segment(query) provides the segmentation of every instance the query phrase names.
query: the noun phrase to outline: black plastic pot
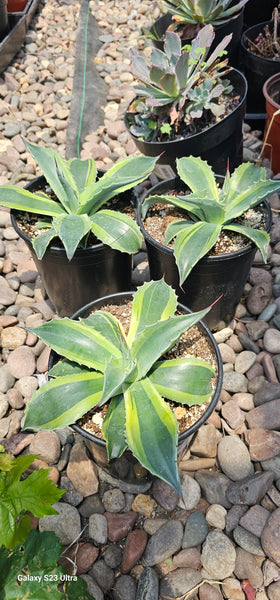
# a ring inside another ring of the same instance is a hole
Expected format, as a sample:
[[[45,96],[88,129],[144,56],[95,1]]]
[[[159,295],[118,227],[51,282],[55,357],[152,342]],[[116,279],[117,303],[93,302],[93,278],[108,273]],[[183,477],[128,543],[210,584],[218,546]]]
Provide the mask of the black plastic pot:
[[[216,47],[223,39],[227,35],[232,34],[232,38],[226,49],[228,53],[229,61],[231,65],[238,66],[238,62],[240,46],[240,38],[242,33],[244,9],[242,9],[236,18],[230,19],[227,23],[218,26],[214,28],[215,36],[213,43],[212,43],[210,52],[214,51]],[[172,14],[167,13],[157,19],[150,29],[150,33],[156,38],[152,38],[152,44],[159,49],[163,49],[165,33],[167,29],[172,23]],[[197,31],[194,27],[194,36],[182,40],[182,44],[190,44],[196,35]]]
[[[224,175],[226,171],[228,162],[231,171],[242,162],[243,150],[243,140],[242,127],[245,114],[245,103],[247,91],[247,83],[243,74],[234,68],[227,76],[233,86],[235,95],[240,97],[240,102],[236,108],[219,122],[205,130],[197,134],[186,137],[182,139],[162,142],[150,142],[141,140],[131,133],[129,126],[128,111],[125,115],[125,124],[137,147],[144,155],[151,156],[160,156],[157,164],[168,164],[176,171],[175,162],[177,158],[190,155],[199,156],[210,164],[216,173]]]
[[[256,24],[261,22],[270,20],[272,16],[272,12],[274,8],[278,6],[279,0],[248,0],[245,6],[244,15],[244,25],[246,29]]]
[[[143,469],[128,449],[119,459],[108,460],[105,441],[91,434],[78,425],[74,424],[72,428],[85,438],[87,446],[92,456],[97,464],[108,472],[112,477],[121,479],[128,483],[144,487],[148,490],[150,475],[147,473],[143,473]],[[220,396],[222,385],[222,362],[219,350],[216,342],[212,334],[204,324],[200,322],[202,334],[206,336],[211,345],[216,356],[218,373],[215,391],[211,400],[204,414],[188,429],[179,436],[179,447],[186,443],[189,438],[205,423],[214,410]],[[122,304],[124,301],[132,299],[135,292],[131,291],[130,292],[114,294],[94,301],[83,307],[74,314],[71,318],[75,319],[88,316],[92,311],[101,309],[105,304]],[[50,357],[49,370],[58,359],[56,353],[52,351]],[[190,312],[190,310],[184,306],[178,303],[178,309],[184,313]]]
[[[178,271],[174,256],[174,251],[153,239],[147,232],[141,217],[143,198],[137,209],[137,220],[145,239],[151,278],[157,280],[164,277],[165,281],[175,289],[179,302],[187,306],[193,311],[198,311],[211,304],[222,295],[220,299],[203,320],[212,331],[223,327],[231,321],[234,315],[236,307],[240,300],[257,249],[255,245],[251,243],[246,247],[235,252],[219,255],[203,257],[194,267],[184,283],[180,287]],[[171,190],[178,192],[186,189],[178,177],[161,183],[151,188],[146,195],[151,195],[169,192]],[[272,219],[270,205],[265,201],[268,217],[267,232],[271,227]]]
[[[8,31],[8,19],[7,4],[7,0],[0,0],[0,41],[7,35]]]
[[[248,85],[247,102],[246,110],[251,119],[253,119],[255,114],[261,115],[259,118],[265,119],[266,115],[265,99],[262,93],[262,89],[265,82],[269,77],[279,72],[280,70],[280,60],[276,61],[271,59],[258,56],[249,50],[247,38],[253,42],[262,31],[263,34],[265,25],[269,25],[269,29],[272,33],[274,25],[272,21],[259,23],[251,27],[244,32],[241,39],[241,58],[242,70],[247,80]],[[280,24],[278,24],[278,36],[280,36]]]
[[[33,249],[31,241],[21,230],[16,223],[16,212],[12,210],[12,223],[19,236],[25,241],[29,248],[48,295],[59,316],[70,316],[77,310],[93,299],[113,293],[124,291],[131,288],[132,256],[113,249],[101,242],[93,246],[77,249],[71,261],[69,261],[64,248],[53,245],[48,247],[42,259],[38,259]],[[36,190],[45,181],[42,176],[34,180],[26,187],[31,191]],[[128,199],[132,197],[132,192],[126,192]]]

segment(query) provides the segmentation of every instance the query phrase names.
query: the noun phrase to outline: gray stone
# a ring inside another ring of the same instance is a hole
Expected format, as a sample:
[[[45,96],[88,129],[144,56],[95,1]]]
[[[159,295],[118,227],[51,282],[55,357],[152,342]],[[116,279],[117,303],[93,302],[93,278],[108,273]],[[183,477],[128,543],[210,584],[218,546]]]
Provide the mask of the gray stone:
[[[184,535],[182,544],[182,548],[188,548],[195,547],[202,543],[205,539],[208,532],[208,528],[206,520],[204,515],[202,511],[199,510],[192,513],[187,519],[185,526]]]
[[[263,507],[263,506],[256,504],[249,509],[239,520],[240,525],[258,537],[260,537],[263,529],[270,514],[268,510]]]
[[[262,571],[254,555],[253,555],[242,548],[236,548],[236,560],[234,572],[237,578],[242,581],[242,580],[247,579],[249,580],[253,588],[260,588],[263,584],[263,576]]]
[[[263,341],[264,349],[269,352],[276,354],[280,352],[280,332],[278,329],[270,328],[265,331],[263,338]]]
[[[107,521],[105,516],[101,514],[92,514],[89,518],[89,522],[88,535],[95,543],[100,544],[104,544],[107,542],[108,530]]]
[[[89,574],[83,574],[79,576],[86,581],[88,589],[88,591],[92,596],[95,600],[104,600],[104,595],[102,591],[97,584],[92,578]]]
[[[203,491],[205,497],[207,501],[211,504],[220,504],[226,508],[231,508],[231,503],[226,496],[226,492],[228,487],[230,483],[230,479],[226,475],[219,473],[204,471],[198,471],[195,475],[196,479]]]
[[[113,596],[114,600],[136,600],[136,584],[134,578],[128,575],[122,575],[115,581],[113,592]]]
[[[158,598],[159,588],[159,582],[158,577],[155,571],[150,567],[146,567],[142,572],[139,579],[138,583],[136,596],[136,600],[154,600]]]
[[[12,388],[15,382],[15,378],[11,373],[6,363],[4,365],[0,367],[0,392],[5,393],[11,388]]]
[[[236,434],[231,436],[226,436],[221,439],[218,445],[218,451],[217,455],[221,468],[227,477],[234,481],[237,481],[242,479],[250,474],[252,470],[252,465],[249,452],[246,446]]]
[[[261,535],[261,541],[263,549],[267,556],[279,566],[280,566],[280,546],[279,542],[280,534],[280,508],[278,508],[272,512],[266,523]]]
[[[53,507],[59,513],[56,515],[51,515],[39,519],[39,529],[41,532],[46,531],[54,531],[55,533],[60,539],[63,545],[69,545],[81,534],[81,524],[79,512],[74,506],[61,502],[54,505]]]
[[[234,393],[239,392],[247,392],[248,386],[248,382],[244,374],[235,372],[236,371],[232,371],[230,372],[225,372],[223,375],[223,387],[226,391]]]
[[[238,504],[251,506],[258,503],[265,495],[267,491],[272,484],[274,479],[274,473],[267,471],[269,472],[258,472],[253,475],[232,483],[228,486],[226,494],[229,500],[233,504]]]
[[[107,592],[113,588],[115,579],[114,572],[106,563],[104,560],[97,560],[93,565],[89,572],[89,573],[93,578],[102,590],[103,592]]]
[[[260,348],[259,347],[249,336],[244,333],[240,332],[238,335],[238,338],[240,342],[245,350],[251,351],[257,354],[260,352]]]
[[[280,399],[280,383],[269,382],[265,382],[257,392],[255,393],[254,398],[254,403],[256,407],[276,399]]]
[[[239,523],[240,519],[246,512],[248,507],[247,506],[237,505],[233,505],[227,513],[226,520],[226,533],[230,533],[232,530],[236,528]]]
[[[201,492],[199,484],[193,478],[186,474],[183,474],[181,485],[182,493],[182,498],[179,499],[178,506],[185,509],[190,510],[194,509],[197,505],[199,501],[201,496]]]
[[[279,400],[272,400],[261,405],[250,411],[246,414],[246,418],[249,428],[260,428],[272,430],[280,430],[280,404]]]
[[[62,497],[62,501],[67,503],[73,506],[77,506],[82,502],[83,498],[82,494],[79,494],[75,489],[73,485],[66,475],[65,477],[65,475],[61,477],[60,486],[61,489],[65,489],[66,491]]]
[[[112,569],[114,569],[120,565],[122,560],[122,551],[120,547],[115,544],[110,544],[106,549],[104,553],[104,559],[106,564]]]
[[[202,577],[200,573],[194,569],[188,568],[179,568],[174,571],[170,573],[160,581],[160,597],[176,598],[176,599],[181,597],[189,592],[202,581]],[[188,598],[195,598],[197,592],[196,588],[193,592],[188,595]]]
[[[268,322],[273,316],[275,313],[277,309],[277,305],[274,303],[270,304],[262,311],[263,312],[259,315],[258,319]]]
[[[143,561],[144,566],[152,566],[168,558],[177,552],[181,548],[183,536],[183,528],[181,522],[177,520],[170,519],[166,524],[162,525],[154,535],[149,540],[143,556]]]
[[[236,544],[249,553],[254,555],[261,556],[265,556],[261,543],[259,538],[253,534],[242,527],[238,525],[233,531],[233,537]]]
[[[201,561],[204,568],[209,574],[211,578],[219,580],[232,575],[235,566],[236,552],[233,544],[226,535],[225,535],[219,530],[215,529],[209,533],[203,545],[201,557]]]
[[[81,515],[87,518],[94,513],[99,514],[104,514],[105,510],[105,509],[102,503],[98,494],[94,494],[85,498],[79,508]]]
[[[124,511],[125,505],[125,497],[123,493],[120,489],[116,488],[112,488],[114,489],[106,490],[104,494],[102,500],[106,511],[115,513]]]

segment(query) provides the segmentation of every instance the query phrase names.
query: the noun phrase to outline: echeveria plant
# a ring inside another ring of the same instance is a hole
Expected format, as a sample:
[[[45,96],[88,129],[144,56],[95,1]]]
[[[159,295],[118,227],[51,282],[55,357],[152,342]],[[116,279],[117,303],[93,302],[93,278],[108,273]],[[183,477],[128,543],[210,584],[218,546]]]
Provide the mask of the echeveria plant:
[[[227,171],[222,188],[216,181],[213,171],[207,162],[198,157],[189,156],[177,159],[177,171],[182,181],[190,188],[191,192],[177,196],[173,195],[155,195],[147,197],[142,206],[142,218],[145,219],[148,209],[157,202],[174,205],[186,211],[186,219],[174,220],[166,229],[164,241],[166,245],[174,238],[174,254],[180,277],[180,283],[183,283],[196,263],[210,251],[217,241],[222,231],[233,231],[246,237],[258,247],[265,262],[267,249],[270,238],[266,231],[243,225],[235,221],[247,211],[258,204],[268,196],[280,190],[280,180],[267,180],[264,168],[251,163],[244,163],[235,169],[232,175]]]
[[[65,359],[55,365],[49,373],[53,378],[36,391],[27,408],[24,428],[39,429],[51,429],[68,425],[75,422],[94,407],[99,407],[110,402],[103,424],[102,430],[109,458],[119,458],[128,446],[141,464],[151,472],[171,485],[180,493],[180,484],[177,465],[178,424],[173,412],[165,399],[187,405],[200,404],[209,400],[212,393],[211,378],[216,374],[212,366],[201,359],[193,357],[167,359],[165,355],[185,331],[205,316],[209,308],[196,313],[176,315],[177,297],[172,288],[161,280],[146,283],[138,289],[133,298],[130,326],[126,336],[120,322],[110,313],[99,310],[87,317],[77,321],[66,318],[47,322],[31,331]]]
[[[241,0],[232,5],[232,0],[161,0],[159,3],[165,12],[172,14],[174,22],[177,24],[203,24],[210,23],[216,26],[226,23],[233,18],[237,17],[241,10],[248,0]]]
[[[71,260],[76,249],[80,245],[85,246],[91,230],[100,241],[122,252],[133,253],[140,248],[142,239],[140,231],[136,223],[128,216],[118,211],[104,208],[104,204],[118,194],[127,190],[140,183],[150,175],[157,159],[141,156],[130,157],[120,161],[98,178],[97,166],[93,159],[82,160],[75,158],[66,161],[53,149],[35,145],[25,141],[27,148],[39,166],[55,197],[41,191],[33,192],[15,185],[0,185],[0,205],[34,214],[43,216],[43,220],[39,221],[37,228],[37,234],[32,241],[33,246],[38,258],[42,258],[50,242],[56,237],[60,238],[65,248],[68,259]]]

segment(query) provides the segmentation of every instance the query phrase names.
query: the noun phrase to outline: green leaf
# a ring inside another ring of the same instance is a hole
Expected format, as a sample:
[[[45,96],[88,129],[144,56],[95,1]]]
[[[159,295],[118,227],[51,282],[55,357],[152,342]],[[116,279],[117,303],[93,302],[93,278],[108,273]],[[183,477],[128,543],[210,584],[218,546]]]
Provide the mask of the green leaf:
[[[97,174],[97,167],[95,162],[93,159],[89,158],[85,160],[81,160],[76,158],[73,158],[68,161],[68,165],[73,178],[75,182],[78,193],[80,194],[90,185],[95,182]]]
[[[48,372],[49,377],[60,377],[60,376],[76,374],[81,373],[86,371],[87,367],[79,365],[79,364],[63,359],[56,363]]]
[[[69,212],[69,200],[67,194],[59,176],[57,168],[58,163],[62,164],[63,159],[61,158],[60,154],[56,153],[53,149],[35,145],[29,142],[25,138],[24,142],[28,150],[35,160],[40,168],[51,188],[63,206],[66,212]],[[67,164],[65,160],[64,162],[67,167]]]
[[[52,504],[58,501],[64,492],[58,489],[47,476],[49,470],[43,469],[34,472],[21,482],[21,476],[31,464],[38,455],[29,455],[16,457],[11,463],[11,470],[1,473],[0,514],[0,543],[10,548],[23,541],[26,537],[30,528],[30,517],[22,514],[28,509],[34,516],[41,517],[50,514],[56,514],[56,511],[52,508]]]
[[[182,284],[186,279],[194,266],[215,244],[221,232],[221,226],[215,224],[203,222],[197,222],[181,231],[177,234],[174,245],[174,254],[180,277],[180,284]]]
[[[100,310],[97,310],[92,314],[84,319],[81,320],[85,326],[90,327],[96,332],[103,336],[109,342],[115,346],[119,349],[120,353],[124,353],[123,352],[126,347],[125,353],[129,352],[123,329],[121,322],[117,320],[115,316],[108,312]],[[109,354],[106,360],[108,361],[110,358]]]
[[[68,260],[71,260],[80,242],[84,237],[91,229],[91,222],[90,218],[86,215],[78,215],[70,214],[68,215],[64,215],[61,217],[57,217],[53,219],[53,225],[56,232],[58,236],[62,241],[65,248]]]
[[[32,239],[32,245],[37,256],[39,260],[42,259],[43,255],[44,255],[47,248],[52,240],[56,237],[57,237],[57,233],[53,227],[52,227],[41,233]]]
[[[200,320],[208,313],[211,307],[209,307],[201,311],[185,315],[174,316],[146,327],[134,340],[131,346],[131,352],[132,358],[136,360],[138,372],[137,381],[145,376],[156,361],[167,351],[172,348],[175,343],[183,333]]]
[[[63,376],[49,381],[38,389],[33,395],[27,406],[24,425],[24,429],[51,429],[64,427],[75,422],[85,414],[92,408],[97,405],[101,398],[104,382],[104,378],[103,374],[94,372],[87,372],[79,374]]]
[[[173,54],[175,54],[179,56],[181,53],[181,40],[178,34],[174,33],[176,32],[167,31],[165,38],[164,47],[164,51],[170,60]]]
[[[181,90],[186,87],[188,78],[188,71],[189,55],[188,53],[183,51],[177,62],[175,70],[179,86]]]
[[[176,164],[178,173],[180,177],[192,191],[194,193],[200,197],[207,196],[208,199],[216,199],[217,202],[219,198],[216,185],[215,177],[211,167],[207,162],[198,157],[188,156],[177,159]]]
[[[19,186],[11,185],[2,185],[0,188],[0,205],[21,211],[25,211],[37,214],[52,216],[66,215],[66,213],[62,206],[57,202],[51,200],[48,196],[41,193],[40,194],[32,193],[24,188],[20,188]]]
[[[103,436],[106,442],[107,453],[109,459],[120,457],[127,447],[127,444],[124,436],[126,415],[125,408],[125,404],[123,395],[119,395],[112,399],[108,407],[103,423],[102,430]]]
[[[206,362],[198,358],[189,357],[184,359],[176,359],[163,361],[156,363],[152,371],[149,375],[150,380],[160,394],[162,396],[172,401],[178,402],[189,406],[197,404],[201,404],[208,401],[212,394],[211,378],[215,376],[215,370]]]
[[[255,206],[265,199],[270,195],[280,190],[280,180],[267,180],[254,183],[246,190],[245,190],[240,194],[232,199],[227,209],[225,217],[225,221],[230,221],[235,218],[243,214],[247,210],[252,207]]]
[[[61,319],[54,319],[50,322],[46,322],[38,327],[29,330],[34,333],[61,356],[80,364],[99,370],[103,371],[107,362],[113,356],[116,358],[122,358],[122,353],[120,349],[121,345],[119,340],[119,347],[113,342],[106,338],[106,334],[97,331],[85,321],[80,322],[66,318]]]
[[[112,357],[106,365],[104,372],[104,383],[101,397],[99,401],[100,406],[107,402],[109,400],[116,395],[121,393],[123,385],[127,380],[134,380],[137,374],[135,362],[132,361],[131,356],[129,360],[119,359],[115,359]]]
[[[163,400],[149,379],[146,378],[134,383],[124,394],[126,409],[126,436],[128,444],[134,455],[145,468],[168,483],[181,495],[181,490],[177,464],[177,437],[178,423],[173,413],[167,404]]]
[[[106,244],[113,248],[122,252],[133,253],[137,252],[141,246],[142,240],[142,235],[140,229],[134,220],[128,216],[117,211],[109,210],[101,210],[92,216],[92,223],[91,227],[96,237]]]
[[[163,77],[161,78],[160,83],[161,86],[164,91],[170,98],[174,98],[175,99],[179,96],[180,92],[180,91],[175,73],[165,73]]]
[[[123,159],[107,170],[96,182],[91,184],[80,196],[80,201],[81,207],[79,212],[91,215],[95,213],[110,199],[120,193],[132,188],[146,179],[152,171],[158,158],[140,156],[136,156]]]
[[[153,324],[157,321],[166,319],[174,314],[177,306],[177,297],[173,289],[167,285],[165,281],[163,279],[151,282],[147,282],[140,286],[134,296],[133,300],[129,331],[127,337],[127,342],[130,347],[136,336],[148,326]]]
[[[253,242],[261,252],[262,257],[265,263],[267,260],[267,254],[270,237],[268,233],[262,230],[258,230],[240,225],[236,225],[232,223],[232,224],[224,226],[223,229],[227,230],[234,231],[243,235]]]
[[[176,221],[172,221],[167,227],[165,231],[164,244],[168,245],[171,240],[181,231],[193,225],[193,221],[178,220]]]

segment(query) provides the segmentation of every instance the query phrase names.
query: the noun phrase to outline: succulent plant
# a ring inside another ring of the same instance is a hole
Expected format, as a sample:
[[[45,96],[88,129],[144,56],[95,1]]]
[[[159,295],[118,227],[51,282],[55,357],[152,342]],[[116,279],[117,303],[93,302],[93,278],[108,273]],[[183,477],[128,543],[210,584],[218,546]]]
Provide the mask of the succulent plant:
[[[93,159],[82,160],[75,158],[66,161],[53,149],[35,145],[25,141],[26,147],[39,166],[55,197],[41,191],[33,192],[15,185],[0,185],[0,206],[5,206],[21,211],[35,214],[44,217],[38,223],[37,234],[32,241],[37,257],[41,259],[51,241],[56,237],[60,238],[65,248],[68,259],[71,260],[77,247],[81,245],[85,246],[89,234],[91,230],[99,240],[115,249],[123,252],[132,253],[137,251],[141,245],[141,233],[135,222],[128,216],[117,211],[104,208],[105,203],[118,194],[140,183],[150,175],[157,159],[141,156],[129,157],[118,162],[99,178],[96,164]]]
[[[138,137],[152,138],[159,129],[167,122],[176,129],[179,123],[187,114],[192,118],[199,118],[205,109],[211,111],[215,116],[225,114],[225,104],[219,99],[231,91],[232,87],[224,76],[231,69],[227,67],[227,59],[221,59],[227,45],[231,39],[231,35],[226,36],[213,52],[208,56],[210,46],[214,38],[214,31],[212,25],[207,25],[199,31],[197,36],[189,46],[182,47],[180,37],[175,32],[167,32],[163,51],[153,47],[149,62],[143,52],[133,51],[131,55],[132,63],[132,72],[140,81],[143,85],[135,85],[135,90],[137,97],[130,110],[136,111],[137,117],[129,130]]]
[[[252,163],[243,163],[230,175],[228,170],[221,189],[216,181],[213,171],[207,162],[198,157],[189,156],[177,159],[177,171],[181,179],[192,192],[178,196],[174,195],[158,195],[148,196],[144,201],[142,207],[142,218],[145,219],[148,209],[156,203],[168,204],[178,207],[186,212],[186,218],[174,221],[168,225],[165,234],[165,245],[174,239],[174,254],[180,277],[180,285],[185,281],[195,264],[213,248],[223,230],[235,232],[246,237],[258,247],[265,262],[270,235],[263,230],[241,224],[235,220],[270,195],[280,190],[280,182],[276,180],[267,180],[264,167],[258,167]]]
[[[215,26],[223,24],[227,22],[231,19],[237,17],[241,10],[248,0],[241,0],[232,5],[232,0],[161,0],[159,3],[164,12],[167,12],[173,15],[174,24],[185,24],[189,23],[194,24],[205,24],[210,23]]]
[[[165,399],[185,405],[200,404],[209,400],[212,394],[211,378],[215,376],[214,368],[202,359],[189,356],[168,359],[166,355],[184,332],[204,317],[211,307],[196,313],[174,315],[178,301],[174,291],[163,280],[147,282],[138,289],[133,298],[129,331],[126,336],[120,322],[110,313],[100,310],[78,321],[66,318],[47,322],[31,331],[65,359],[57,363],[50,371],[51,379],[37,390],[28,404],[25,421],[25,428],[40,429],[51,429],[72,424],[93,408],[110,403],[102,427],[109,458],[118,458],[128,446],[134,455],[145,468],[171,485],[180,493],[180,483],[177,462],[178,423],[173,412]]]

